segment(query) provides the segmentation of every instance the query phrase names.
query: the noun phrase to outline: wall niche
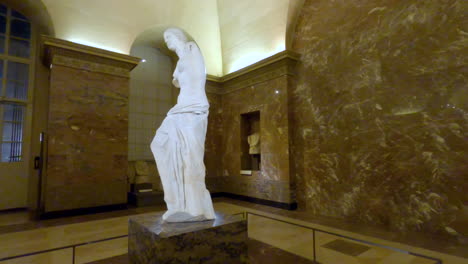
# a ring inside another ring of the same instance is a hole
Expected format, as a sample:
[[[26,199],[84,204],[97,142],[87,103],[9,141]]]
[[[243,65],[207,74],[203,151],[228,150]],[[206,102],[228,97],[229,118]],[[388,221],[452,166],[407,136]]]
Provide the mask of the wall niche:
[[[241,175],[252,175],[252,171],[259,171],[261,168],[261,158],[260,137],[261,133],[260,128],[260,111],[252,112],[241,114],[241,134]]]

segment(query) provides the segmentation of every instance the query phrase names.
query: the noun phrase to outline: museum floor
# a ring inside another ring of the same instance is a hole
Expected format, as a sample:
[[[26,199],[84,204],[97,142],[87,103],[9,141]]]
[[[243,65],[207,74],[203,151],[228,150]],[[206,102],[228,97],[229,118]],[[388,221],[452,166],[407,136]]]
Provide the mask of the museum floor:
[[[214,202],[216,210],[226,214],[239,214],[247,212],[249,234],[249,263],[313,263],[314,258],[320,263],[343,263],[388,264],[393,263],[410,264],[438,263],[437,258],[443,263],[468,263],[466,247],[458,246],[439,240],[433,240],[416,235],[402,237],[393,233],[364,226],[341,222],[331,219],[313,217],[302,212],[289,211],[223,198],[215,198]],[[127,248],[128,218],[132,215],[164,210],[164,207],[144,207],[90,215],[29,222],[25,212],[14,212],[0,215],[0,254],[1,264],[20,263],[70,263],[119,264],[128,263]],[[5,260],[7,258],[20,255],[24,257]],[[41,254],[30,255],[30,253],[43,251]]]

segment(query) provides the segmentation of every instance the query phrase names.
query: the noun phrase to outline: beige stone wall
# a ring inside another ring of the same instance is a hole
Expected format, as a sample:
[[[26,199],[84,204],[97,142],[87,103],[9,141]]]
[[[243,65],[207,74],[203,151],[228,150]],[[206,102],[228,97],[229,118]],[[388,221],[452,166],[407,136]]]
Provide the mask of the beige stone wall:
[[[384,226],[399,231],[411,229],[444,234],[468,234],[467,208],[468,204],[467,129],[468,94],[466,73],[468,68],[466,16],[467,2],[461,0],[439,1],[306,1],[296,31],[294,49],[303,55],[298,72],[298,84],[293,92],[292,108],[294,120],[292,154],[295,166],[300,206],[313,213]]]
[[[151,153],[150,144],[157,130],[166,116],[167,112],[173,107],[173,91],[172,78],[173,64],[170,57],[164,54],[154,47],[144,46],[132,46],[131,55],[144,59],[131,73],[130,80],[129,109],[129,138],[128,142],[129,148],[129,155],[128,157],[130,161],[143,160],[154,160],[153,154]]]

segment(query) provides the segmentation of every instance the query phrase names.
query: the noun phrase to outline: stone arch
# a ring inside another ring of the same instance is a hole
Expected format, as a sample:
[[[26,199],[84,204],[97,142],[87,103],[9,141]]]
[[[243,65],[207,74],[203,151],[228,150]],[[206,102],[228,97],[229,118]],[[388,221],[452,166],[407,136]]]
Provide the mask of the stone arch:
[[[171,27],[178,27],[174,25],[154,25],[140,32],[134,40],[131,46],[140,45],[149,46],[154,47],[160,49],[160,51],[169,56],[173,59],[177,60],[176,54],[168,49],[165,44],[163,35],[165,30]],[[179,28],[184,32],[187,37],[189,41],[195,41],[194,39],[187,31],[180,27]]]
[[[305,0],[293,0],[295,1],[290,1],[288,9],[287,21],[286,34],[286,48],[287,50],[291,50],[293,48],[293,44],[296,28],[300,13],[304,4]]]

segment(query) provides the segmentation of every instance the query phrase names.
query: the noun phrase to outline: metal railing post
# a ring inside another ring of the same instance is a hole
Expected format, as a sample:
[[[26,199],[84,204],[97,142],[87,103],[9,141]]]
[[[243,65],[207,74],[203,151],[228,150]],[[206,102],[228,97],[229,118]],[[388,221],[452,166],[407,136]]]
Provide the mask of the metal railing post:
[[[312,229],[313,239],[313,261],[316,262],[316,242],[315,229]]]

